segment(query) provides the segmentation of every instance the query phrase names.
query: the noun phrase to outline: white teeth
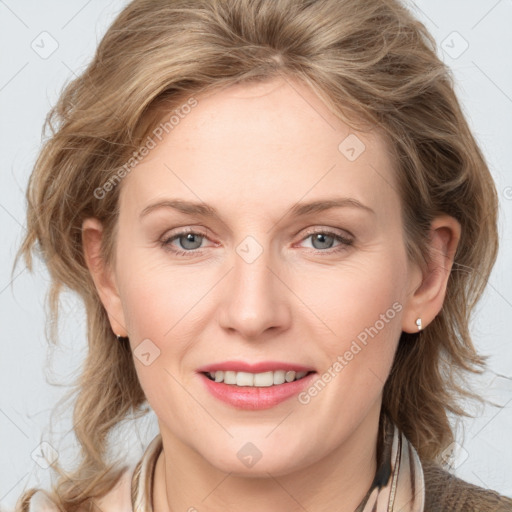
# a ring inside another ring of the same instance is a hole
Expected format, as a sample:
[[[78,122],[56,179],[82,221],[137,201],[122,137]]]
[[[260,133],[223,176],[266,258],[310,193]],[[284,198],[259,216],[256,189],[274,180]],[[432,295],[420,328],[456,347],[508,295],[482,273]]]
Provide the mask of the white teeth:
[[[288,382],[292,382],[295,378],[296,372],[294,371],[287,371],[285,375],[285,380]]]
[[[245,372],[237,372],[236,377],[236,385],[239,386],[253,386],[254,376],[253,374]]]
[[[232,371],[225,371],[224,374],[224,383],[229,384],[236,384],[236,372]]]
[[[283,384],[285,381],[285,372],[284,370],[281,370],[273,372],[273,384],[276,385]]]
[[[267,372],[254,374],[254,386],[257,387],[268,387],[273,385],[273,374],[272,370]]]
[[[214,372],[208,372],[209,377],[216,382],[221,382],[242,387],[269,387],[273,385],[278,385],[300,379],[307,375],[308,372],[304,371],[300,372],[280,370],[276,371],[271,371],[253,374],[254,373],[245,372],[225,371],[219,370]]]

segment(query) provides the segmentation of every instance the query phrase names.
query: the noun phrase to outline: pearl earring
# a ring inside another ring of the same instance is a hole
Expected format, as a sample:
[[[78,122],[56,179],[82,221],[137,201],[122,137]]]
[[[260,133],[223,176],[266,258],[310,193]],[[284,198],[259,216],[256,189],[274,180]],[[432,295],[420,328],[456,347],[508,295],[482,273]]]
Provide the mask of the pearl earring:
[[[418,326],[418,331],[421,331],[422,329],[422,322],[421,318],[417,318],[416,322],[417,328]]]

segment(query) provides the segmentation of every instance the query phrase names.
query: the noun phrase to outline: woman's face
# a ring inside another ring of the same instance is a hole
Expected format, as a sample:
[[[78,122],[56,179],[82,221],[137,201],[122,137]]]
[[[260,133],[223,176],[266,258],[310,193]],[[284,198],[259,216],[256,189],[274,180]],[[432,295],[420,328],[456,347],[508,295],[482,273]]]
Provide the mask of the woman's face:
[[[331,453],[349,452],[355,439],[372,431],[380,410],[382,392],[404,324],[408,300],[420,281],[416,267],[410,266],[406,257],[396,176],[384,142],[376,133],[356,133],[332,115],[312,91],[299,82],[275,80],[263,84],[239,85],[199,98],[162,138],[122,181],[114,282],[120,300],[108,302],[110,318],[127,329],[141,386],[159,421],[164,444],[190,451],[222,471],[254,475],[283,474],[312,464]],[[202,372],[206,369],[235,372],[237,368],[247,373],[223,375],[247,386],[212,381]],[[293,377],[292,369],[313,372],[295,383],[269,384]],[[246,374],[265,374],[256,378],[263,386],[254,386],[254,376]]]

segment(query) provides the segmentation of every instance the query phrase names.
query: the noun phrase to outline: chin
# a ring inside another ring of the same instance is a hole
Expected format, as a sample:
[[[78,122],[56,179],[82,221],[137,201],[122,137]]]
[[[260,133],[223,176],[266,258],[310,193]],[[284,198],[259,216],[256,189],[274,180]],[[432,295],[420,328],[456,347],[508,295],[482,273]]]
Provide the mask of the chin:
[[[293,450],[288,446],[285,452],[281,447],[268,442],[232,441],[234,446],[226,446],[220,453],[216,452],[202,455],[211,464],[219,470],[236,476],[256,478],[268,478],[269,474],[273,476],[282,476],[304,468],[308,465],[303,449]]]

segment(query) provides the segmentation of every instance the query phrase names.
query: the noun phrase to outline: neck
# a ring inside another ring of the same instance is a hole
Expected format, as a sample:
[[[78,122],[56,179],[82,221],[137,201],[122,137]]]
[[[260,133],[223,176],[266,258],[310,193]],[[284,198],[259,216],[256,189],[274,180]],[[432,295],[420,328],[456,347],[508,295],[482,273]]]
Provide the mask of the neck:
[[[295,512],[317,512],[329,510],[337,510],[343,512],[353,512],[367,493],[376,471],[377,462],[378,410],[376,414],[372,411],[352,433],[350,438],[346,439],[325,457],[297,470],[278,476],[269,473],[264,477],[246,477],[224,472],[213,466],[189,446],[185,445],[167,430],[162,430],[163,449],[157,461],[154,474],[153,503],[155,512],[175,512],[179,511],[198,512],[217,512],[221,510],[243,510],[247,512],[265,511],[274,512],[285,510]]]

